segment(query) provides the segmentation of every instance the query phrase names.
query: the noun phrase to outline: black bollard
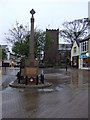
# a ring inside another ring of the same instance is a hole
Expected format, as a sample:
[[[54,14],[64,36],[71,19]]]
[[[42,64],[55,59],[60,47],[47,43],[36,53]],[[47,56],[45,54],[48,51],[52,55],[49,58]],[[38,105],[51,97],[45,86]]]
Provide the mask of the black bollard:
[[[66,72],[67,70],[67,63],[66,65]]]
[[[20,83],[20,72],[18,72],[17,75],[18,83]]]
[[[26,80],[25,84],[28,85],[28,77],[26,75]]]
[[[45,75],[41,74],[41,81],[43,85],[44,83],[44,76]]]
[[[38,74],[36,77],[36,85],[38,85]]]
[[[20,84],[20,77],[18,77],[18,84]]]

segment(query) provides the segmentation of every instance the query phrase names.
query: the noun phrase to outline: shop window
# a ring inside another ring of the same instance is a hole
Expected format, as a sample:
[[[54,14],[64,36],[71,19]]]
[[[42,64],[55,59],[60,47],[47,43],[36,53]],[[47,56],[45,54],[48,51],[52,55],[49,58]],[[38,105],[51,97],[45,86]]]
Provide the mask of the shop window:
[[[85,58],[83,60],[83,67],[88,67],[88,60],[89,59]]]

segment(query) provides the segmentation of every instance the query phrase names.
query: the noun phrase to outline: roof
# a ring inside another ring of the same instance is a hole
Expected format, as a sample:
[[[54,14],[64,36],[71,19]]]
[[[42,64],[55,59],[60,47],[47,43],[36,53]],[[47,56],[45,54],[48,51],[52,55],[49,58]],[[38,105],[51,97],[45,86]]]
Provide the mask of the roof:
[[[81,39],[76,39],[78,40],[73,41],[77,43],[78,47],[79,47],[80,40],[81,41],[83,40]]]
[[[81,40],[79,41],[81,42],[88,41],[90,38],[90,33],[88,36]]]
[[[59,44],[59,45],[58,48],[59,46],[58,50],[71,50],[71,44]]]
[[[76,42],[79,47],[79,43],[82,42],[86,41],[90,39],[90,33],[88,36],[83,39],[77,39]]]
[[[7,45],[1,45],[2,49],[6,49],[7,47]]]

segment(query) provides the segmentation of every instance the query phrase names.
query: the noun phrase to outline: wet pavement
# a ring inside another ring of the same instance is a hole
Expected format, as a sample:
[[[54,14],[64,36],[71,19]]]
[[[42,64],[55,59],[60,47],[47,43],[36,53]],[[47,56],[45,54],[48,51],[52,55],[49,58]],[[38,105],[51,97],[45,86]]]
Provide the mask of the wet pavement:
[[[12,75],[9,69],[7,75],[4,74],[2,75],[4,83],[7,83],[3,89],[2,90],[2,117],[5,118],[88,118],[88,82],[90,78],[89,75],[90,75],[90,71],[84,70],[80,70],[73,68],[69,68],[67,72],[66,73],[65,69],[56,69],[52,68],[44,69],[40,69],[41,72],[43,70],[45,77],[47,80],[47,82],[52,83],[52,86],[47,88],[39,89],[29,89],[13,88],[9,87],[8,84],[8,83],[16,78],[15,76],[17,71],[16,72],[14,68],[13,69]],[[7,76],[8,78],[9,79],[4,78]]]
[[[2,89],[8,87],[10,82],[18,78],[16,76],[17,74],[18,70],[19,72],[19,68],[9,67],[6,68],[6,70],[3,66],[2,71],[2,81],[1,79],[2,83]]]

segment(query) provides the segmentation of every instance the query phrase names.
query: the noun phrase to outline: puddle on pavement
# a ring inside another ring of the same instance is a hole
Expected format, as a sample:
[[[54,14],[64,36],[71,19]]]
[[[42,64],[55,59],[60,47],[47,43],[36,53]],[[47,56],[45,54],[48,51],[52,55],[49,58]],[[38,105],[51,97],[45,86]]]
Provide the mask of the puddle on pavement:
[[[55,91],[61,91],[62,87],[57,86],[55,89]]]

